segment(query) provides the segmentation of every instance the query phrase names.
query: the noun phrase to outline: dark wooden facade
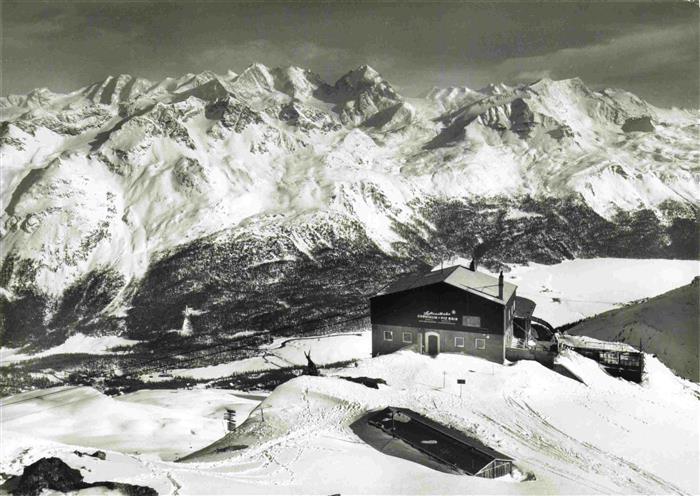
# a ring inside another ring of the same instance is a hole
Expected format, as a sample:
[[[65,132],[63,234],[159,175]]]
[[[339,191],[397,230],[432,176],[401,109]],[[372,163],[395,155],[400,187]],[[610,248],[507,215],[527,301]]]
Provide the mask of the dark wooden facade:
[[[372,355],[386,354],[405,348],[432,355],[444,352],[469,354],[502,364],[505,357],[505,347],[512,337],[514,313],[515,292],[512,285],[506,300],[468,288],[457,287],[452,283],[441,280],[430,280],[425,284],[377,295],[370,300],[372,330]],[[497,279],[486,275],[497,284]]]

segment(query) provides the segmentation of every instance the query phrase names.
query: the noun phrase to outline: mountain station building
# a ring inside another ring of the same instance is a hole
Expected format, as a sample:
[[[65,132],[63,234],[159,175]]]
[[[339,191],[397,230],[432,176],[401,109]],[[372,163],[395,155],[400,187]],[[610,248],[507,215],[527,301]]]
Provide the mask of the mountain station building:
[[[412,275],[396,280],[370,299],[370,306],[372,330],[372,356],[386,354],[402,349],[411,349],[422,354],[457,353],[471,355],[504,364],[506,349],[512,344],[516,312],[517,286],[504,281],[502,273],[497,277],[458,265],[419,275]],[[529,319],[535,304],[517,316],[519,327],[529,328]]]

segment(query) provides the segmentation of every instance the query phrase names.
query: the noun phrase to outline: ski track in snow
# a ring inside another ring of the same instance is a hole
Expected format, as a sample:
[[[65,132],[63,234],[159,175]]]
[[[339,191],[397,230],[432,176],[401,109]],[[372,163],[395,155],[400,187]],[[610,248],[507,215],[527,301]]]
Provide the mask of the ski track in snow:
[[[475,358],[441,355],[436,359],[403,352],[375,359],[369,357],[369,334],[354,332],[280,339],[261,350],[271,367],[304,364],[303,351],[310,349],[317,364],[337,360],[337,348],[358,361],[356,367],[325,371],[327,378],[298,377],[281,386],[263,401],[248,395],[208,390],[161,392],[146,391],[111,399],[84,388],[58,391],[31,404],[2,406],[0,416],[3,441],[0,451],[0,472],[17,475],[24,466],[43,456],[60,456],[75,465],[73,450],[103,449],[109,454],[106,463],[83,457],[78,462],[91,470],[85,480],[114,480],[154,486],[164,494],[219,493],[324,492],[391,492],[492,493],[580,493],[697,494],[700,486],[691,472],[699,460],[698,447],[699,387],[677,378],[657,360],[647,355],[647,376],[642,386],[609,377],[593,362],[571,353],[560,359],[586,382],[584,386],[529,361],[501,367]],[[514,458],[520,472],[533,471],[536,481],[509,482],[450,476],[380,453],[364,444],[348,426],[369,410],[389,405],[406,406],[459,428]],[[184,454],[191,438],[200,449],[222,432],[221,411],[233,401],[245,403],[251,412],[238,430],[215,442],[245,448],[220,453],[218,459],[177,463],[162,459],[174,451]],[[531,290],[546,282],[541,298],[548,299],[552,287],[566,288],[578,272],[595,265],[595,261],[573,261],[554,266],[546,278],[542,265],[519,269],[514,274],[528,281]],[[656,285],[640,285],[631,261],[608,259],[599,264],[602,271],[612,271],[619,267],[615,297],[624,302],[659,291]],[[164,437],[154,451],[147,436],[139,443],[138,434],[110,423],[124,420],[108,410],[122,407],[131,425]],[[693,274],[684,273],[688,261],[664,261],[669,274],[662,284],[685,283]],[[389,383],[377,391],[336,377],[343,376],[382,377]],[[577,288],[584,300],[594,298],[598,289],[583,284]],[[118,449],[103,445],[105,435],[121,436]],[[326,479],[319,478],[317,460],[330,463]],[[453,381],[458,377],[467,377],[462,400]],[[92,428],[99,419],[103,432],[81,433],[79,429]],[[650,446],[665,456],[656,460]],[[207,432],[216,418],[217,433]],[[362,484],[362,477],[374,486],[374,491]],[[414,473],[414,479],[406,480],[406,469]],[[578,309],[573,302],[565,312]],[[441,385],[447,370],[447,385]]]
[[[534,451],[547,452],[553,454],[555,458],[567,462],[566,466],[583,467],[592,462],[584,455],[584,451],[592,451],[597,454],[598,458],[607,459],[629,468],[629,473],[621,474],[608,470],[603,471],[604,463],[596,462],[596,472],[612,480],[622,477],[629,481],[634,481],[634,477],[643,477],[646,481],[659,485],[659,492],[668,493],[684,494],[682,490],[627,461],[610,453],[603,451],[588,443],[577,440],[551,424],[548,420],[535,410],[524,400],[520,400],[513,397],[504,397],[508,405],[518,412],[518,416],[524,416],[528,419],[524,421],[516,421],[514,426],[506,425],[484,414],[480,414],[481,417],[496,425],[510,436],[518,439],[525,444],[532,446]],[[561,467],[547,464],[539,465],[555,472],[574,481],[581,482],[594,492],[600,493],[613,492],[614,488],[599,485],[593,481],[582,481],[580,473],[569,470],[564,471]],[[523,434],[525,425],[532,424],[532,420],[540,424],[547,435],[539,435],[530,437]],[[646,486],[640,484],[636,489],[643,493]]]
[[[390,481],[410,467],[416,470],[416,483],[394,480],[403,491],[418,492],[424,476],[433,479],[432,492],[528,493],[539,492],[602,494],[625,492],[644,494],[688,494],[688,478],[683,486],[590,440],[578,438],[571,429],[580,422],[615,430],[624,426],[618,419],[632,418],[627,427],[644,447],[646,430],[658,428],[645,421],[645,414],[651,418],[669,401],[698,412],[697,399],[686,396],[698,388],[673,377],[653,361],[649,372],[656,381],[677,381],[677,392],[610,378],[587,359],[580,358],[573,362],[589,368],[577,372],[591,381],[589,385],[580,384],[531,362],[502,368],[470,357],[441,356],[436,360],[405,352],[379,359],[363,359],[358,367],[330,371],[330,377],[301,377],[284,384],[252,411],[245,423],[216,443],[221,446],[245,444],[247,448],[219,453],[218,459],[179,463],[159,460],[157,456],[108,451],[107,462],[84,457],[79,462],[89,469],[89,480],[113,480],[154,486],[165,494],[217,493],[322,492],[337,488],[347,493],[365,472],[353,473],[352,466],[343,465],[346,455],[357,459],[359,470],[367,470],[360,459],[381,468]],[[514,456],[516,465],[522,471],[533,471],[538,479],[527,482],[509,482],[443,474],[375,451],[358,439],[348,426],[367,411],[388,404],[417,409],[477,436],[491,446]],[[22,467],[42,456],[59,456],[73,463],[72,450],[89,451],[89,447],[59,443],[34,437],[31,431],[17,439],[3,415],[2,432],[10,435],[2,445],[1,472],[19,473]],[[383,376],[390,385],[377,391],[338,378],[334,375]],[[551,401],[560,401],[573,418],[562,417],[557,420],[536,405],[552,395]],[[319,479],[309,464],[324,460],[332,462],[323,479]],[[467,370],[468,380],[461,400],[453,381]],[[59,419],[66,412],[56,409],[42,412],[45,417]],[[446,388],[441,387],[443,366],[448,371]],[[631,399],[611,404],[607,396]],[[657,411],[641,406],[658,402]],[[119,461],[126,455],[132,470]],[[668,444],[658,447],[671,457]],[[339,463],[346,468],[346,472],[336,472]],[[184,392],[173,392],[173,402]],[[368,492],[363,485],[353,492]],[[98,400],[100,396],[90,395],[88,399]],[[377,474],[369,472],[369,481]]]

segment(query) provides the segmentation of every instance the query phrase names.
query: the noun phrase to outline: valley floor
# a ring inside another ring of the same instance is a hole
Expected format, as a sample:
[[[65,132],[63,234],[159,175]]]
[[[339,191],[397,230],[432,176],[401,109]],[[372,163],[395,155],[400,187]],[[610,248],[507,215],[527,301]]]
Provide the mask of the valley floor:
[[[700,275],[700,264],[694,260],[593,258],[569,260],[553,265],[532,264],[511,266],[511,271],[505,274],[506,280],[518,286],[518,295],[529,298],[536,302],[535,314],[556,326],[572,322],[623,306],[634,301],[655,296],[670,290],[690,283],[694,277]],[[300,343],[291,343],[288,348],[275,351],[287,338],[278,338],[268,347],[270,360],[265,360],[261,357],[219,365],[221,370],[205,370],[201,372],[205,378],[220,377],[233,373],[262,370],[306,363],[302,350],[312,350],[312,358],[320,359],[320,363],[328,363],[366,356],[369,350],[364,340],[347,340],[336,347],[325,347],[323,353],[333,353],[322,358],[313,349],[313,340]],[[138,342],[114,336],[85,336],[79,333],[70,337],[65,343],[39,353],[29,354],[18,348],[0,347],[0,365],[6,365],[46,356],[69,353],[107,354],[111,347],[132,345]],[[200,373],[192,369],[179,369],[175,373],[187,377],[196,377]],[[470,260],[456,259],[449,263],[460,263],[468,267]]]
[[[304,364],[306,350],[319,365],[356,360],[347,366],[323,370],[324,377],[297,376],[270,392],[241,392],[197,386],[193,389],[153,389],[109,397],[89,387],[56,387],[3,398],[0,407],[0,477],[4,480],[42,457],[57,456],[82,472],[87,482],[110,480],[150,486],[162,494],[280,494],[284,493],[447,494],[699,494],[700,490],[697,468],[700,464],[700,386],[677,377],[652,355],[646,355],[646,372],[642,385],[607,376],[595,363],[574,353],[559,356],[560,363],[583,380],[582,384],[531,361],[498,366],[472,357],[442,354],[435,358],[404,352],[370,359],[370,334],[366,331],[323,337],[283,338],[268,345],[255,360],[170,371],[175,375],[214,380],[235,372]],[[538,302],[538,315],[556,324],[584,317],[688,283],[697,272],[697,261],[625,261],[606,259],[569,261],[555,266],[516,267],[507,277],[520,286],[519,293]],[[389,406],[406,407],[477,438],[487,445],[515,459],[514,475],[492,481],[450,473],[396,443],[383,443],[370,431],[359,429],[356,422],[371,411]],[[342,377],[370,377],[387,381],[376,391]],[[222,417],[228,407],[236,410],[238,430],[228,434]],[[106,460],[74,454],[104,449]],[[75,340],[76,348],[87,344],[103,353],[101,344]],[[461,398],[457,379],[465,379]]]

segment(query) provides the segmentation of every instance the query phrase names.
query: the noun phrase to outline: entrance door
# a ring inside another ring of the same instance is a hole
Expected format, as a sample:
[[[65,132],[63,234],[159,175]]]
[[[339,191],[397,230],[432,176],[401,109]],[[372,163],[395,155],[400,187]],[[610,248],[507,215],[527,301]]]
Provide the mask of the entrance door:
[[[427,338],[427,350],[429,355],[434,356],[438,354],[439,350],[439,339],[438,335],[434,334],[430,334]]]

